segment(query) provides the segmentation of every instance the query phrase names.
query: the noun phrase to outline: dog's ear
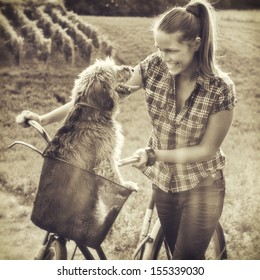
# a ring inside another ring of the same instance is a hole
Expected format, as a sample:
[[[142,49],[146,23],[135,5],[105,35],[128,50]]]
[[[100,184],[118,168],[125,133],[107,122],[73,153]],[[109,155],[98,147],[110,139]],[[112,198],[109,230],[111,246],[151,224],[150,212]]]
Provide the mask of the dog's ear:
[[[93,105],[94,105],[102,110],[108,111],[112,111],[112,110],[114,107],[114,101],[110,95],[110,91],[113,90],[104,85],[95,83],[90,87],[89,88],[88,98],[88,102]]]

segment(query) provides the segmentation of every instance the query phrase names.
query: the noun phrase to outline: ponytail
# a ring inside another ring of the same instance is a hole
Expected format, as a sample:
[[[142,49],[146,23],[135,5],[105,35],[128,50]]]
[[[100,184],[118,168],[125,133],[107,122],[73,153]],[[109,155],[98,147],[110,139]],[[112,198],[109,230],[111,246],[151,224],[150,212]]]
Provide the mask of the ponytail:
[[[217,70],[216,61],[216,36],[215,25],[216,27],[214,11],[212,6],[205,1],[200,0],[198,1],[192,1],[188,4],[187,4],[185,8],[187,12],[189,12],[200,20],[200,32],[199,36],[201,39],[201,44],[198,53],[199,70],[204,74],[208,76],[212,76],[212,75],[216,74]]]

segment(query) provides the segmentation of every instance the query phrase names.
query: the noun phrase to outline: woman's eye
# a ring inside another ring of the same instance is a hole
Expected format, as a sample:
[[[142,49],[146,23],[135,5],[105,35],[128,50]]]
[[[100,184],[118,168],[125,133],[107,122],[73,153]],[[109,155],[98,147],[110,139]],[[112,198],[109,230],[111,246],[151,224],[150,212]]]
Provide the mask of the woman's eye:
[[[168,50],[169,53],[177,53],[179,51],[177,50]]]
[[[167,49],[162,51],[160,48],[157,48],[159,52],[168,53],[176,53],[179,51],[177,50],[172,50],[168,49],[170,50]]]

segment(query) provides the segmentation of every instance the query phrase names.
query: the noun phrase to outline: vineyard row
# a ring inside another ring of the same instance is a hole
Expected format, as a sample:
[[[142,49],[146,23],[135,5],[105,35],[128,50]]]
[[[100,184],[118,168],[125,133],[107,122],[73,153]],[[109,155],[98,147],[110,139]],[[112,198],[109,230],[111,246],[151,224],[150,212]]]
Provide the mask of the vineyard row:
[[[40,60],[46,63],[50,54],[58,52],[62,54],[67,63],[74,64],[75,60],[75,55],[77,52],[85,63],[89,63],[93,51],[97,52],[101,55],[112,55],[113,47],[106,39],[102,37],[94,27],[84,22],[77,14],[58,8],[47,9],[43,6],[28,7],[24,8],[14,6],[7,11],[3,9],[0,12],[0,33],[5,45],[15,57],[15,61],[19,66],[22,53],[24,52],[25,43],[27,42],[35,49],[35,56]]]

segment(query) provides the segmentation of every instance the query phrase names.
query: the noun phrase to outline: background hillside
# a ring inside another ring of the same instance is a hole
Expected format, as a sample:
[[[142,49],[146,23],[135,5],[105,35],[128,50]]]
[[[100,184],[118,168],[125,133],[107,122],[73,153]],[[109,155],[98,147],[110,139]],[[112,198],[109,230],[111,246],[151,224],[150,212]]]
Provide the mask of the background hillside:
[[[41,169],[42,160],[38,155],[23,147],[17,147],[10,150],[6,147],[15,140],[23,140],[43,149],[44,143],[33,129],[23,129],[15,124],[15,116],[25,109],[30,109],[40,114],[51,110],[67,101],[75,78],[97,56],[106,54],[98,47],[92,46],[93,53],[85,60],[80,53],[74,39],[67,33],[68,29],[57,23],[74,42],[73,50],[77,53],[73,64],[64,57],[64,52],[49,54],[46,61],[38,57],[39,50],[38,46],[21,33],[24,25],[15,25],[15,19],[9,17],[4,8],[0,11],[5,15],[17,36],[22,37],[26,45],[23,49],[19,64],[5,46],[8,41],[2,39],[1,54],[5,53],[5,57],[1,57],[0,79],[1,83],[0,96],[1,113],[0,118],[1,129],[0,134],[2,140],[0,144],[0,197],[1,201],[0,216],[0,259],[32,259],[45,233],[30,223],[30,213]],[[239,101],[234,122],[223,147],[228,159],[228,165],[225,171],[227,179],[227,194],[221,222],[225,230],[229,255],[229,259],[260,259],[260,218],[258,214],[260,210],[259,167],[259,124],[258,120],[260,92],[259,69],[259,30],[260,15],[258,11],[218,11],[219,25],[220,63],[225,71],[230,72],[232,78],[235,83]],[[154,51],[152,33],[148,30],[152,22],[152,18],[130,17],[113,17],[81,16],[80,20],[95,28],[99,38],[104,38],[113,56],[117,57],[118,62],[134,65]],[[150,182],[138,171],[131,167],[122,167],[122,173],[125,178],[139,183],[140,191],[132,195],[126,203],[104,245],[110,259],[130,259],[137,243],[146,203],[150,193]],[[122,106],[119,118],[123,126],[125,141],[122,157],[130,156],[137,148],[145,146],[150,130],[150,124],[146,112],[142,89],[128,99]],[[44,29],[37,25],[39,18],[35,17],[30,18],[28,11],[24,13],[44,35]],[[45,127],[51,136],[60,124],[55,124]],[[54,44],[52,37],[43,36]],[[31,55],[25,55],[29,49]],[[68,19],[66,9],[64,15]]]

